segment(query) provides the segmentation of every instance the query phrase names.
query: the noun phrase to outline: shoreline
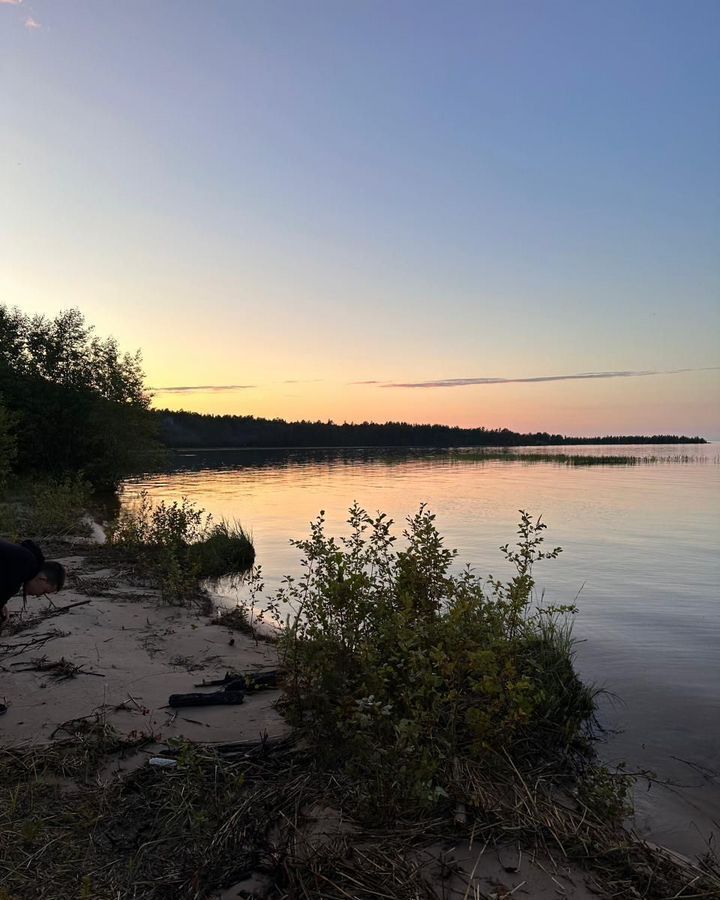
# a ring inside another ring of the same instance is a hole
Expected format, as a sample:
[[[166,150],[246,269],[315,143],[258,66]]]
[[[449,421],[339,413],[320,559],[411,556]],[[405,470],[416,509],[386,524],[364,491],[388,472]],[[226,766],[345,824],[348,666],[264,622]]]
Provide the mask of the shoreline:
[[[245,764],[246,753],[223,756],[228,747],[262,746],[261,767],[273,771],[273,745],[293,738],[289,727],[275,707],[280,690],[248,692],[240,705],[172,710],[167,705],[170,694],[201,690],[200,682],[220,679],[229,671],[260,671],[277,668],[277,647],[220,623],[207,602],[203,608],[162,605],[159,590],[141,586],[120,566],[106,560],[90,546],[64,541],[65,556],[56,545],[53,552],[68,568],[68,584],[59,603],[30,600],[23,618],[18,616],[23,601],[11,600],[12,627],[0,634],[0,662],[7,713],[0,718],[0,759],[54,752],[54,747],[87,742],[86,726],[119,736],[118,748],[104,750],[95,769],[34,776],[45,789],[57,791],[55,806],[89,791],[120,797],[134,778],[148,790],[165,790],[175,776],[201,780],[201,770],[212,754],[214,772]],[[437,821],[418,822],[401,841],[359,828],[328,800],[321,782],[305,781],[300,795],[294,794],[293,767],[302,764],[302,751],[292,750],[271,780],[277,822],[263,821],[252,860],[286,852],[286,863],[301,872],[311,859],[343,869],[335,854],[351,860],[348,879],[364,857],[389,868],[383,877],[427,885],[428,894],[377,893],[377,897],[441,897],[449,899],[524,896],[537,900],[553,900],[559,895],[576,900],[588,900],[599,895],[594,869],[525,842],[521,835],[499,842],[458,832],[454,839]],[[197,897],[206,900],[296,896],[279,892],[266,858],[228,885],[197,893],[179,885],[173,897]],[[669,868],[688,872],[688,883],[699,876],[695,865],[678,854],[638,842],[649,859],[656,859],[658,873]],[[170,769],[152,769],[149,760],[163,756]],[[60,673],[47,665],[63,660],[74,668]],[[232,867],[222,870],[218,862],[218,879],[228,881]],[[324,897],[347,897],[355,894],[329,892]],[[455,824],[461,824],[465,812],[458,807]],[[14,893],[9,897],[36,897],[36,893]],[[78,896],[69,882],[66,898]],[[251,781],[254,762],[243,777]],[[87,895],[99,899],[110,895],[102,892]]]
[[[510,451],[529,448],[540,449],[547,447],[596,447],[669,446],[708,446],[719,441],[704,438],[700,440],[680,441],[661,443],[652,441],[619,443],[581,441],[577,443],[537,444],[483,444],[395,444],[301,445],[256,445],[167,446],[167,450],[174,453],[191,452],[240,451],[257,452],[299,450],[438,450],[443,451],[454,450],[499,451],[506,450]]]

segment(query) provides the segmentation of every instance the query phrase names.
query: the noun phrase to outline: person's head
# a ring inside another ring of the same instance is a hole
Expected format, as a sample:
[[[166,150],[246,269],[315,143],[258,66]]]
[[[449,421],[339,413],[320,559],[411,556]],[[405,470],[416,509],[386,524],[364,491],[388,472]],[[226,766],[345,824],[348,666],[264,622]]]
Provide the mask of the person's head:
[[[54,593],[62,589],[65,579],[65,572],[64,568],[60,563],[53,561],[45,561],[37,575],[26,582],[24,586],[24,591],[26,595],[36,596],[50,593]]]

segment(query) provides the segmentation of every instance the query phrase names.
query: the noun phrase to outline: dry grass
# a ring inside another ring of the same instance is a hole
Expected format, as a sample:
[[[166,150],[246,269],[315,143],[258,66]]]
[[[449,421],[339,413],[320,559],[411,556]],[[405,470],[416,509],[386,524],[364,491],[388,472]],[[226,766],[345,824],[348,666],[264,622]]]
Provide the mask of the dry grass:
[[[67,680],[75,677],[79,675],[91,675],[97,677],[105,677],[102,673],[98,673],[85,670],[82,666],[77,665],[62,657],[58,660],[50,660],[45,656],[33,658],[28,665],[24,663],[10,664],[16,672],[32,671],[43,673],[48,673],[52,679],[59,681]]]
[[[476,813],[471,829],[473,838],[480,842],[514,840],[533,850],[541,850],[551,858],[578,864],[587,870],[589,885],[602,896],[621,898],[660,900],[720,897],[720,874],[709,859],[704,866],[681,862],[675,855],[650,846],[622,826],[605,808],[605,803],[614,802],[612,786],[605,783],[605,793],[598,792],[588,801],[577,788],[578,780],[568,777],[568,772],[545,767],[534,771],[520,771],[509,758],[505,767],[489,773],[470,761],[459,766],[457,783],[463,786],[463,799]],[[614,778],[627,780],[626,776],[618,775]]]
[[[571,794],[566,774],[544,770],[520,772],[509,763],[490,772],[459,760],[457,767],[457,794],[440,817],[393,823],[370,829],[349,821],[343,810],[352,809],[352,785],[316,768],[313,755],[291,740],[209,748],[179,743],[170,752],[178,764],[172,770],[143,766],[122,777],[100,777],[109,761],[140,750],[153,736],[139,734],[123,740],[97,716],[65,724],[49,747],[0,750],[0,870],[1,898],[45,900],[136,900],[202,900],[256,872],[265,880],[269,897],[292,900],[422,900],[442,897],[437,872],[431,876],[426,847],[439,840],[472,840],[478,847],[513,842],[531,851],[538,849],[559,862],[572,861],[584,868],[600,896],[652,900],[707,900],[720,896],[720,881],[709,860],[705,869],[682,864],[606,823],[599,811]],[[467,877],[468,899],[486,897]],[[466,824],[460,824],[456,812],[461,798]]]

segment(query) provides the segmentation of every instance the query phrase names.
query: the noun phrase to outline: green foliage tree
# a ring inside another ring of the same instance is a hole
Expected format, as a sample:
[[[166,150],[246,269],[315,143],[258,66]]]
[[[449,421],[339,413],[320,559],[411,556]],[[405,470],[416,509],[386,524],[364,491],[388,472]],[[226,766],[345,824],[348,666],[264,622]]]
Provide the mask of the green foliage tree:
[[[591,444],[611,444],[706,443],[703,438],[672,435],[641,436],[633,435],[580,438],[540,432],[523,434],[505,428],[489,429],[399,422],[371,423],[341,423],[314,421],[286,421],[282,419],[265,419],[253,416],[199,414],[186,411],[155,410],[154,414],[159,420],[162,440],[170,447],[309,447],[365,447],[504,447]]]
[[[0,488],[2,488],[11,472],[17,456],[17,442],[14,431],[15,419],[13,415],[3,404],[0,397]]]
[[[17,468],[19,472],[80,473],[97,485],[114,485],[122,475],[150,464],[159,452],[156,424],[149,411],[150,396],[144,391],[140,352],[122,354],[114,338],[99,339],[78,309],[65,310],[52,319],[40,315],[30,316],[17,309],[0,305],[0,389],[8,409],[14,417],[17,446]]]
[[[141,353],[121,353],[115,339],[111,337],[102,340],[93,334],[94,328],[86,323],[82,312],[75,308],[60,312],[53,320],[41,315],[29,316],[18,309],[0,305],[0,358],[7,370],[18,376],[36,378],[71,389],[91,392],[107,400],[148,408],[151,397],[144,391]]]

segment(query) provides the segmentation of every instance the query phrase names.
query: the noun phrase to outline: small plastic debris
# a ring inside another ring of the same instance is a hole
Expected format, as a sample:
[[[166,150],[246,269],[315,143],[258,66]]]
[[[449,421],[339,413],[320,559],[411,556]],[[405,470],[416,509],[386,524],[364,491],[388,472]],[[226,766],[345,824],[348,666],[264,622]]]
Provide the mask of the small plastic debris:
[[[148,760],[148,764],[155,767],[162,768],[172,768],[177,767],[177,760],[161,757],[153,757]]]

